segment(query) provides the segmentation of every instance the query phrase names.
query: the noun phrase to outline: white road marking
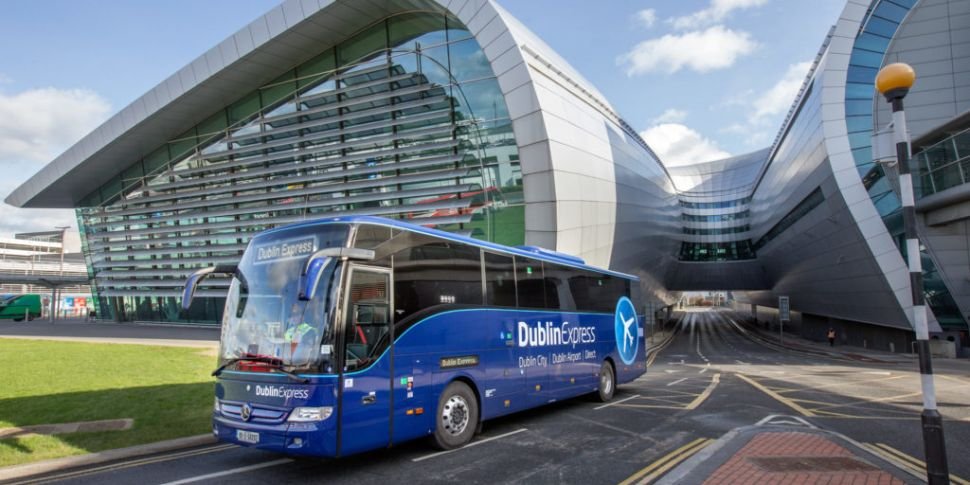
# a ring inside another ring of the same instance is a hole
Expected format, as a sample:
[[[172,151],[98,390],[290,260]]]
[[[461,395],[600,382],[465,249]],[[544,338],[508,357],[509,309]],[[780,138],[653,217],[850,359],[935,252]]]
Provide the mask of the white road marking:
[[[740,360],[736,360],[736,364],[737,363],[741,365],[751,365],[747,363]]]
[[[669,383],[665,386],[670,386],[675,385],[686,380],[687,380],[687,378],[683,378]]]
[[[675,373],[680,371],[678,370],[666,369],[665,372],[668,373]]]
[[[515,431],[473,442],[460,448],[435,453],[412,459],[412,462],[419,462],[424,460],[459,451],[492,441],[527,431],[527,428],[522,428]]]
[[[709,370],[709,366],[707,367],[705,367],[698,372],[701,374],[702,374]]]
[[[865,374],[880,375],[892,375],[892,372],[886,371],[866,371]]]
[[[183,479],[166,483],[161,485],[179,485],[198,482],[234,474],[242,473],[254,470],[271,467],[293,462],[293,459],[284,458],[258,464],[226,470],[222,471]]]
[[[611,402],[594,408],[594,410],[597,410],[602,409],[607,407],[625,402],[631,400],[635,398],[640,397],[640,395],[633,395],[633,396],[616,401]]]

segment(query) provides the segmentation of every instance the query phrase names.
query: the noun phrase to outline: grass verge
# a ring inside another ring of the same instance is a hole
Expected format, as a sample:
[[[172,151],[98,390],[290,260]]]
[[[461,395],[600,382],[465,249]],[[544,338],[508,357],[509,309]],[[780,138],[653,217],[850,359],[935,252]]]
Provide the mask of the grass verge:
[[[165,347],[10,339],[0,339],[0,365],[3,375],[0,391],[0,428],[7,427],[125,418],[134,418],[134,426],[130,430],[39,436],[25,436],[0,440],[0,467],[105,450],[206,433],[209,429],[214,379],[209,375],[216,359],[197,348]]]

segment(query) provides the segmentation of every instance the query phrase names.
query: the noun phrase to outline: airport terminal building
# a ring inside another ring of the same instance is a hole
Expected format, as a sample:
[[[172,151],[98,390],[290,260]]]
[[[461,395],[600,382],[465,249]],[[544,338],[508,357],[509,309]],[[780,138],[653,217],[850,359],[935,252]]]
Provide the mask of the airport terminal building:
[[[118,320],[219,321],[227,282],[212,278],[188,314],[178,313],[179,291],[186,275],[200,267],[237,261],[252,235],[269,227],[329,215],[370,214],[398,218],[509,245],[529,244],[577,255],[589,263],[639,275],[649,300],[671,305],[682,290],[729,289],[756,306],[774,307],[779,295],[788,295],[803,335],[837,324],[853,342],[864,338],[869,345],[893,343],[902,352],[910,339],[908,270],[898,248],[902,228],[894,171],[872,161],[871,136],[888,122],[888,109],[872,87],[880,66],[900,59],[914,65],[920,79],[907,99],[918,175],[927,296],[937,331],[960,337],[970,314],[970,263],[966,174],[970,157],[970,81],[970,12],[957,0],[849,0],[825,42],[775,142],[761,151],[695,166],[668,169],[592,85],[496,2],[488,0],[288,0],[185,66],[68,150],[7,198],[16,207],[76,207],[90,277],[101,314]]]

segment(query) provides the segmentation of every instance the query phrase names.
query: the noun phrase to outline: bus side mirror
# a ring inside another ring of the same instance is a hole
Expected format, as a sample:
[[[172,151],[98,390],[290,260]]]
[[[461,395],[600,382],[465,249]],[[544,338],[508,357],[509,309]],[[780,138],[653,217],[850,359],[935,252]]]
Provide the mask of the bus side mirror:
[[[337,257],[360,260],[373,260],[376,253],[372,250],[353,248],[326,248],[317,251],[311,255],[303,269],[299,282],[298,298],[303,301],[311,300],[315,295],[318,288],[320,278],[331,261]]]
[[[311,300],[315,295],[319,285],[319,280],[327,266],[333,261],[332,258],[324,256],[325,257],[314,257],[309,260],[304,271],[300,278],[298,296],[300,300],[305,301]]]
[[[220,274],[231,274],[235,272],[236,266],[227,266],[222,265],[200,269],[189,276],[183,289],[181,306],[182,310],[188,310],[191,304],[197,289],[203,279],[210,275],[215,273]]]

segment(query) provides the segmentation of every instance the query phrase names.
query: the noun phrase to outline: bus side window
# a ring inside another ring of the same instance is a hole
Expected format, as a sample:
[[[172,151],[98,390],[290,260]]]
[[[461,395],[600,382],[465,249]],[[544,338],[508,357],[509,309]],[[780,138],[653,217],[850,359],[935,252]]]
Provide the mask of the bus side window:
[[[499,306],[516,307],[515,267],[513,257],[484,252],[486,291],[486,306]]]
[[[524,257],[516,257],[516,272],[518,303],[519,306],[525,308],[546,308],[544,281],[542,271],[542,262]]]
[[[345,329],[345,370],[351,371],[368,366],[379,357],[389,344],[390,303],[388,296],[388,274],[355,269],[350,286],[350,307]]]
[[[570,275],[574,271],[570,268],[548,263],[543,263],[544,288],[546,304],[547,308],[555,310],[572,311],[576,311],[576,306],[568,284],[568,279]]]

